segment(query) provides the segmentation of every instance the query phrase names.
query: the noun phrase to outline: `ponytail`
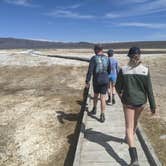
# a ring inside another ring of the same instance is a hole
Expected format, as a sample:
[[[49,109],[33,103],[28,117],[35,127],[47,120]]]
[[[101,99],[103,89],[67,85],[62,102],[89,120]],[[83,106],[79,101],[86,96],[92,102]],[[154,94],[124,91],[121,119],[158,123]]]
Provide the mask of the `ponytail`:
[[[131,57],[129,62],[128,65],[133,68],[137,66],[141,63],[140,56],[140,54],[137,54]]]

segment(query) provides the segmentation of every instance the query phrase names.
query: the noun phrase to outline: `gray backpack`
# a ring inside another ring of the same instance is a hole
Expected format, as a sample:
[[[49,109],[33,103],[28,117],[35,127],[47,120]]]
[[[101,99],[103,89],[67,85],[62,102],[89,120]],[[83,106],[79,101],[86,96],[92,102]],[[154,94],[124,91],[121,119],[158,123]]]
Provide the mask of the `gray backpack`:
[[[107,71],[109,63],[109,61],[108,57],[104,56],[105,55],[101,56],[97,55],[95,58],[96,66],[96,72],[95,70],[96,74],[96,84],[99,85],[105,85],[109,83],[109,80]]]

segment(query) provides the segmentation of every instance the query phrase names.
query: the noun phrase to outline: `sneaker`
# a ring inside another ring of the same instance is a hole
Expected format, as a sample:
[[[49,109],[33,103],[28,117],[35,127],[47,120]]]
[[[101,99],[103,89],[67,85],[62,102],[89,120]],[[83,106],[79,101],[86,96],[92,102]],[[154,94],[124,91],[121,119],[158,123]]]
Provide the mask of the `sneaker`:
[[[96,107],[93,107],[92,111],[90,113],[95,115],[96,113]]]
[[[105,121],[105,117],[104,113],[101,113],[100,117],[100,121],[103,123]]]
[[[109,99],[105,102],[109,105],[111,104],[111,99]]]

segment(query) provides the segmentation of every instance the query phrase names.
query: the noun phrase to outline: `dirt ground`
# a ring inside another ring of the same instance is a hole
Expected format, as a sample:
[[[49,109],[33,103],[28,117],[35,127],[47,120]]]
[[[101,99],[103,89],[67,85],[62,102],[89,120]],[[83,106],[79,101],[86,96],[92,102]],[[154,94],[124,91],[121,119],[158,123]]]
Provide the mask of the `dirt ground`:
[[[75,139],[73,135],[79,116],[82,89],[84,82],[84,78],[85,72],[84,67],[75,67],[55,66],[45,67],[47,66],[31,67],[16,67],[6,66],[4,67],[0,67],[0,137],[0,166],[16,166],[20,165],[29,166],[61,166],[65,164],[67,158],[67,165],[71,165],[72,159],[69,153],[69,148]]]

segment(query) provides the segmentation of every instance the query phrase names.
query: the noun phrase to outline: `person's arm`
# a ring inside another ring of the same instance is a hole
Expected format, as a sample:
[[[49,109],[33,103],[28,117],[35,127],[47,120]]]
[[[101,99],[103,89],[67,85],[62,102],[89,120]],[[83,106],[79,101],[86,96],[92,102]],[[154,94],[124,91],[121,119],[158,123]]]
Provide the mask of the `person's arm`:
[[[111,72],[110,61],[108,57],[108,64],[107,71],[109,75]]]
[[[154,113],[155,113],[156,107],[154,96],[153,91],[151,80],[150,73],[149,71],[148,74],[146,84],[145,86],[148,98],[150,106],[151,112]]]
[[[123,86],[123,75],[122,70],[121,68],[118,74],[117,80],[115,86],[117,92],[120,98],[121,98],[122,94]]]
[[[116,70],[118,74],[120,70],[118,63],[118,60],[116,64]]]
[[[94,58],[95,57],[92,57],[89,64],[88,71],[86,77],[86,84],[88,85],[91,79],[91,77],[93,73],[95,67]]]
[[[123,77],[122,70],[121,68],[118,74],[118,75],[115,86],[117,92],[121,97],[121,95],[123,88]]]

